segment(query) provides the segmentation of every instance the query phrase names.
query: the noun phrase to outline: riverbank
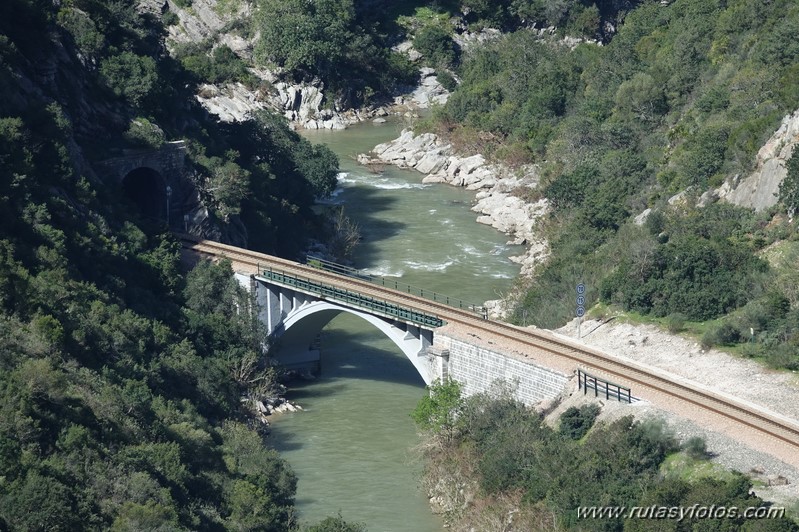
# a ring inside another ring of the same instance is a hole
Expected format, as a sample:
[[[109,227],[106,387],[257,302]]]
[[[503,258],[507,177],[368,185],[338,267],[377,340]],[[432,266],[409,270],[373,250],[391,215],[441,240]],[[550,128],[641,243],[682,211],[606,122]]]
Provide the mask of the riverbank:
[[[409,87],[407,92],[396,96],[390,101],[358,108],[340,109],[327,103],[322,85],[310,83],[288,83],[280,81],[274,73],[267,70],[251,68],[250,72],[268,89],[250,87],[240,82],[220,84],[204,84],[198,87],[196,99],[206,110],[224,122],[241,122],[247,120],[260,111],[267,110],[282,114],[295,129],[314,130],[342,130],[357,123],[372,121],[380,123],[390,116],[400,116],[412,119],[418,117],[418,112],[431,106],[444,104],[450,93],[439,83],[435,71],[431,68],[424,67],[419,69],[419,84],[415,87]]]
[[[705,350],[693,339],[669,333],[654,326],[612,321],[588,320],[582,324],[583,343],[648,365],[655,366],[710,387],[736,396],[792,418],[799,414],[799,381],[796,373],[768,369],[754,362],[715,349]],[[625,416],[632,416],[639,422],[653,422],[662,426],[683,446],[693,438],[700,438],[707,444],[704,458],[693,458],[684,452],[672,455],[660,466],[660,474],[693,482],[705,477],[727,480],[733,478],[732,471],[739,471],[750,477],[755,495],[796,512],[799,508],[799,471],[768,454],[744,445],[734,437],[711,430],[700,420],[689,420],[646,401],[639,401],[629,404],[586,396],[578,390],[574,378],[557,400],[533,407],[545,414],[544,423],[557,429],[562,414],[569,408],[595,404],[601,407],[596,423],[608,425]],[[502,530],[524,530],[553,528],[552,513],[540,506],[531,506],[523,502],[521,493],[514,492],[486,495],[481,486],[481,477],[475,466],[483,457],[476,455],[469,445],[443,451],[433,439],[424,446],[428,460],[423,483],[433,509],[444,517],[449,529],[456,531],[496,529],[499,523]],[[577,324],[575,320],[554,332],[575,338]]]
[[[521,276],[530,276],[538,265],[550,254],[548,244],[537,228],[537,223],[548,211],[547,199],[529,200],[531,190],[537,188],[539,181],[539,168],[532,164],[515,169],[489,162],[480,154],[465,156],[458,154],[451,145],[432,133],[415,134],[411,129],[404,129],[398,138],[386,143],[378,144],[370,153],[358,155],[358,162],[367,166],[387,164],[416,170],[426,175],[422,182],[428,184],[443,183],[476,191],[475,202],[471,209],[479,214],[477,222],[489,225],[511,237],[507,244],[522,245],[527,248],[523,254],[510,258],[521,266]]]

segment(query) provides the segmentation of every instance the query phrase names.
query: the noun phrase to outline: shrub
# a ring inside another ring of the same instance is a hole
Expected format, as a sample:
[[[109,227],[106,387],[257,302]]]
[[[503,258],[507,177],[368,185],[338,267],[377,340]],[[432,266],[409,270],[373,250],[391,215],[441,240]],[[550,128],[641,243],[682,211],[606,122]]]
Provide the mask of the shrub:
[[[780,344],[770,348],[766,353],[766,360],[769,365],[776,368],[783,368],[795,371],[799,369],[799,349],[788,344]]]
[[[720,346],[728,346],[736,344],[741,339],[740,331],[730,323],[724,323],[716,327],[709,328],[703,335],[701,340],[702,346],[707,348],[719,345]]]
[[[455,44],[449,32],[440,26],[436,25],[428,25],[420,30],[414,38],[414,46],[425,58],[428,64],[434,67],[448,67],[454,65],[457,58],[457,54]]]
[[[560,418],[560,425],[559,429],[560,433],[574,440],[579,440],[589,431],[600,412],[600,407],[595,404],[584,405],[579,408],[571,407],[564,412]]]
[[[678,333],[684,330],[685,323],[687,320],[687,316],[679,312],[675,312],[668,315],[666,319],[666,323],[668,331],[672,333]]]
[[[428,392],[419,402],[411,415],[414,421],[423,429],[431,432],[435,435],[442,438],[446,443],[450,443],[459,429],[460,423],[459,415],[463,406],[461,385],[456,381],[449,379],[443,382],[438,380],[427,387]]]
[[[365,532],[367,529],[363,523],[353,523],[345,521],[340,515],[333,517],[328,517],[320,522],[305,529],[305,532]]]
[[[104,45],[105,40],[103,35],[99,30],[91,18],[85,13],[77,9],[71,8],[65,8],[58,12],[58,23],[69,32],[82,54],[92,57],[96,57],[101,51]]]
[[[457,81],[451,73],[446,70],[441,69],[437,73],[437,78],[439,82],[446,90],[451,92],[457,89]]]
[[[168,10],[163,13],[162,17],[162,21],[165,26],[171,26],[179,24],[179,18],[177,14],[172,11]]]
[[[793,216],[799,206],[799,147],[794,147],[791,156],[786,165],[787,169],[787,174],[785,178],[781,183],[779,189],[779,198],[788,213]]]
[[[165,141],[165,135],[162,129],[157,124],[150,122],[147,118],[138,117],[132,121],[128,129],[124,134],[125,139],[129,142],[137,146],[153,149],[157,149],[161,147]]]
[[[118,96],[126,99],[134,105],[140,105],[153,89],[158,76],[155,62],[151,57],[138,55],[127,51],[103,60],[100,69],[102,77],[107,86]]]
[[[683,445],[683,449],[689,457],[696,459],[702,459],[707,458],[707,448],[705,440],[701,437],[695,436],[687,440]]]

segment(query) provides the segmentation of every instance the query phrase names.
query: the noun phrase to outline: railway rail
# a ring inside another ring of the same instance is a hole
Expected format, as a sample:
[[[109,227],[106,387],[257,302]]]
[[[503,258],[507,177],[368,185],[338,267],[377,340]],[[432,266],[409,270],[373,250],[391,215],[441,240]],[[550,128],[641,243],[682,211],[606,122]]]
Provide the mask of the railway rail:
[[[396,290],[377,286],[367,281],[303,265],[292,261],[185,235],[179,235],[183,247],[196,253],[231,260],[235,269],[258,274],[264,267],[282,271],[287,274],[344,288],[440,317],[445,322],[457,324],[486,336],[508,340],[520,346],[541,350],[567,361],[575,372],[579,368],[607,376],[632,388],[634,394],[652,392],[683,401],[703,411],[741,425],[770,440],[781,444],[781,452],[765,451],[799,468],[799,425],[797,421],[721,392],[711,390],[677,376],[596,350],[541,330],[523,329],[509,324],[480,317],[469,311]]]

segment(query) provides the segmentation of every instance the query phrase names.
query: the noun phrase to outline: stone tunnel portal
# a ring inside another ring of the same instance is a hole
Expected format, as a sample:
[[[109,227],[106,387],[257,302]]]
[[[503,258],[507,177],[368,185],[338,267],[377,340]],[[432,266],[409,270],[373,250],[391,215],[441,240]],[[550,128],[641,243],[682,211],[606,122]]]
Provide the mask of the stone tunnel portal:
[[[166,220],[167,212],[167,189],[164,177],[154,169],[146,167],[139,167],[130,172],[122,179],[122,187],[124,195],[136,206],[144,217],[162,220]]]

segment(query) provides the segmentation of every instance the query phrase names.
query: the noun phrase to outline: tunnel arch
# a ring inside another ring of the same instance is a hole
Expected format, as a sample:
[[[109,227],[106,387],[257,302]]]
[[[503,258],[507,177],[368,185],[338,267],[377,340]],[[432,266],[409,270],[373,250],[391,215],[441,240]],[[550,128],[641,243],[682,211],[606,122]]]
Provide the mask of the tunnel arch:
[[[307,352],[311,343],[326,325],[340,314],[345,313],[356,316],[371,324],[393,342],[412,363],[426,384],[430,384],[434,379],[434,369],[423,352],[432,342],[432,332],[423,330],[416,327],[390,321],[371,314],[325,301],[321,300],[304,304],[289,313],[283,321],[282,328],[274,334],[278,342],[277,359],[283,363],[293,356],[302,356],[302,352]]]
[[[144,217],[163,220],[167,219],[167,182],[160,172],[150,167],[143,166],[133,169],[122,178],[122,192],[125,198],[135,205]]]

